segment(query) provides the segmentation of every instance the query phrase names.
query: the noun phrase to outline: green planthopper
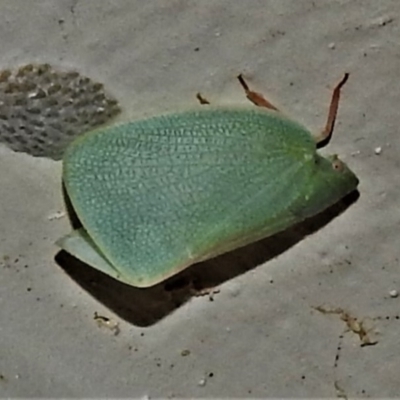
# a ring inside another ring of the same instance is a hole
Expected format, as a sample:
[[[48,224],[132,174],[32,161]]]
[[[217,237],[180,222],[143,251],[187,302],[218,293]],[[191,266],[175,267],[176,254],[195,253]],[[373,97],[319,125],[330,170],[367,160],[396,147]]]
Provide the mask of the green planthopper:
[[[340,91],[349,74],[345,75],[333,91],[329,113],[324,131],[316,137],[301,125],[287,118],[260,94],[251,90],[242,76],[238,77],[249,99],[259,107],[228,107],[200,106],[195,109],[158,116],[92,131],[76,139],[68,148],[63,158],[63,178],[66,191],[83,226],[57,241],[59,246],[82,261],[118,280],[137,287],[152,286],[194,264],[274,234],[324,210],[357,188],[358,178],[337,156],[323,157],[317,152],[317,146],[329,141],[333,130],[339,103]],[[199,95],[201,102],[207,102]]]

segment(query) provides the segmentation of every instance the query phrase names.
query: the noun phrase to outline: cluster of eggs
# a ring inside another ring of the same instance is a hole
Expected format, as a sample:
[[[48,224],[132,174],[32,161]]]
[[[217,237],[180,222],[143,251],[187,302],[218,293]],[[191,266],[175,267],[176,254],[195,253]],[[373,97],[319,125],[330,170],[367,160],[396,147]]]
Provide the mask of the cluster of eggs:
[[[114,117],[121,111],[117,100],[106,93],[102,84],[94,81],[74,71],[60,71],[47,64],[29,64],[14,70],[6,70],[0,71],[0,141],[15,151],[28,153],[33,156],[47,157],[57,160],[61,159],[65,149],[75,137],[106,123]]]

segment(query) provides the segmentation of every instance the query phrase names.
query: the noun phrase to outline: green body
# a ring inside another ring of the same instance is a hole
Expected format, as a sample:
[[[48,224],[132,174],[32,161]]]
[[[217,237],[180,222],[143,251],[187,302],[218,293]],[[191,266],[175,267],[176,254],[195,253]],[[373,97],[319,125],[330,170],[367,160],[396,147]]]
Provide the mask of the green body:
[[[358,179],[348,168],[335,157],[325,158],[317,154],[315,140],[305,128],[276,112],[257,108],[219,108],[204,106],[197,110],[160,116],[110,127],[85,134],[70,145],[64,157],[63,177],[66,190],[83,227],[59,241],[60,246],[83,261],[119,280],[134,286],[143,287],[154,285],[193,264],[276,233],[327,208],[357,187]]]

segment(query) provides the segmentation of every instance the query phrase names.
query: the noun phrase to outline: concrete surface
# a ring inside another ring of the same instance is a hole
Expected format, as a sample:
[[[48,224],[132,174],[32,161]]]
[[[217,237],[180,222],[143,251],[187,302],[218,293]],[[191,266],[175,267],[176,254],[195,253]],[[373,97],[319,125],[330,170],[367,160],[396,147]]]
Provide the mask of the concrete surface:
[[[398,1],[339,0],[335,1],[189,1],[174,0],[134,1],[1,0],[0,5],[0,39],[1,69],[38,61],[74,69],[104,83],[120,101],[124,110],[122,120],[196,104],[195,93],[199,90],[214,103],[242,103],[247,102],[234,77],[242,71],[254,87],[267,94],[290,115],[315,131],[324,124],[331,88],[346,70],[352,75],[344,89],[335,135],[325,153],[338,153],[360,177],[359,196],[294,229],[221,258],[196,266],[175,281],[146,290],[125,287],[59,253],[53,242],[69,230],[69,219],[55,214],[64,211],[59,162],[35,158],[0,147],[0,322],[0,397],[337,397],[388,397],[400,395],[400,309],[399,257],[400,219],[399,137],[400,5]],[[195,297],[184,281],[193,274],[202,287],[213,283],[219,293]]]

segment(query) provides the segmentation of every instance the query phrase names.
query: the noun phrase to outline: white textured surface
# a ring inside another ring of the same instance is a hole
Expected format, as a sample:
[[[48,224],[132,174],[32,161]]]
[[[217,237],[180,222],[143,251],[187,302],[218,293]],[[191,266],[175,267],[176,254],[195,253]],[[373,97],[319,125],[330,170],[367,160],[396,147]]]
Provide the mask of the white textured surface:
[[[174,396],[179,397],[336,396],[335,382],[350,397],[387,397],[399,394],[400,342],[399,297],[391,298],[390,290],[399,290],[399,241],[400,213],[399,156],[400,95],[398,91],[400,6],[397,1],[374,2],[362,0],[322,1],[151,1],[42,1],[3,0],[0,4],[0,48],[2,68],[33,62],[45,62],[75,69],[103,83],[121,101],[126,119],[195,104],[194,94],[199,90],[214,103],[241,103],[245,101],[234,75],[243,71],[253,86],[264,92],[294,118],[317,130],[324,122],[331,88],[346,70],[352,74],[344,90],[335,137],[326,152],[337,152],[360,177],[360,198],[345,211],[305,239],[296,242],[297,233],[289,233],[234,254],[231,258],[209,263],[204,267],[211,278],[215,270],[220,291],[211,303],[206,297],[193,297],[184,303],[182,292],[169,293],[158,287],[146,291],[123,287],[87,269],[79,270],[67,259],[62,268],[53,260],[57,250],[52,242],[69,230],[68,218],[47,219],[64,208],[60,179],[61,165],[52,161],[36,159],[0,148],[0,255],[1,259],[0,278],[0,397],[75,397]],[[323,315],[312,308],[321,305],[331,308],[341,307],[359,319],[382,317],[372,322],[371,335],[379,341],[375,346],[361,347],[357,334],[345,333],[337,367],[333,367],[339,339],[346,326],[337,315]],[[94,311],[119,323],[120,335],[99,327],[93,319]],[[269,259],[274,253],[279,255],[261,266],[249,268]]]

